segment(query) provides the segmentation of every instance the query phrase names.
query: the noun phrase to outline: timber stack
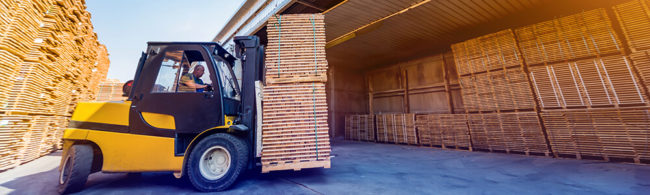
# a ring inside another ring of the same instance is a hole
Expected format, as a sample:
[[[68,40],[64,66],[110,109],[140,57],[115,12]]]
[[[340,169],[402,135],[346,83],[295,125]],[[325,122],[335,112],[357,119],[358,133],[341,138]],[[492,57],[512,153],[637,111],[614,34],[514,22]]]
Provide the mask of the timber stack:
[[[366,141],[375,141],[374,115],[360,114],[355,115],[345,115],[345,126],[346,124],[345,133],[345,139],[349,140]]]
[[[27,0],[23,1],[3,0],[0,3],[0,170],[4,170],[35,159],[61,147],[61,137],[76,102],[94,99],[98,83],[104,79],[109,66],[108,53],[105,47],[98,42],[90,20],[90,13],[85,10],[84,2],[75,0]]]
[[[585,158],[650,164],[650,161],[650,72],[650,0],[634,0],[606,8],[590,10],[513,29],[508,29],[451,45],[454,60],[461,89],[462,102],[466,114],[416,114],[417,137],[421,145],[436,146],[445,148],[449,145],[464,147],[469,145],[470,149],[544,155],[558,157]],[[390,120],[383,120],[384,116],[376,115],[378,122],[376,126],[378,141],[390,140],[391,135],[381,123],[389,124]],[[449,139],[449,135],[455,135],[454,139]],[[472,144],[466,142],[468,136]]]
[[[289,15],[278,15],[270,18],[267,25],[268,41],[265,60],[266,72],[266,84],[263,88],[262,139],[262,172],[266,172],[278,170],[299,170],[305,168],[330,167],[330,151],[327,101],[325,87],[327,80],[327,72],[328,66],[325,54],[325,28],[323,15],[317,14],[293,14]]]
[[[116,79],[107,79],[102,82],[99,85],[97,96],[95,100],[98,101],[121,101],[126,100],[126,97],[123,97],[123,85],[125,84]]]
[[[493,33],[452,45],[455,63],[457,67],[461,88],[462,97],[466,112],[473,148],[479,150],[500,151],[530,154],[531,153],[540,153],[548,155],[549,151],[545,141],[543,132],[536,113],[536,104],[530,86],[515,36],[512,30],[508,29],[499,32]]]

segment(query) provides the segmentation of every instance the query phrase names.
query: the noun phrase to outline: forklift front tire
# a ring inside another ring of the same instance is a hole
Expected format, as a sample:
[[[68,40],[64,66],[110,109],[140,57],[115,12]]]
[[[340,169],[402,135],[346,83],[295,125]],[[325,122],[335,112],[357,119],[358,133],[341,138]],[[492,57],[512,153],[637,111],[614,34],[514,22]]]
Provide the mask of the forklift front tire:
[[[65,194],[80,191],[84,186],[91,171],[93,156],[93,150],[91,146],[87,145],[72,145],[64,158],[65,159],[60,170],[59,185],[58,192],[61,194]]]
[[[204,192],[221,191],[226,189],[232,185],[244,170],[248,162],[248,146],[245,141],[235,136],[224,133],[217,133],[203,138],[193,149],[190,154],[186,167],[189,179],[196,189]]]

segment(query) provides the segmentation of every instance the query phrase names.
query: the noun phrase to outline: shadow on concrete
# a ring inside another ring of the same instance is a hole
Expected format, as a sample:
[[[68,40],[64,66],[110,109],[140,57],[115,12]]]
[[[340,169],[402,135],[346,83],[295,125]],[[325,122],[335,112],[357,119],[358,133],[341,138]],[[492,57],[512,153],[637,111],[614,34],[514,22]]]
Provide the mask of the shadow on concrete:
[[[51,194],[57,194],[57,181],[52,179],[54,174],[54,178],[58,178],[58,172],[56,168],[50,170],[38,173],[17,178],[8,182],[0,184],[0,186],[5,187],[13,191],[8,194],[14,195],[33,194],[40,194],[44,195]]]

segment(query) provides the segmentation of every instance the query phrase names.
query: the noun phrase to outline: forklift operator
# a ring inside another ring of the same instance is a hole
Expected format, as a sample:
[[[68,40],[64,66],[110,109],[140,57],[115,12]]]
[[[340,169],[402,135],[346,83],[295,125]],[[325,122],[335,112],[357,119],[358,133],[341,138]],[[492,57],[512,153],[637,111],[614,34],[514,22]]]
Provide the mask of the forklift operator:
[[[194,69],[191,73],[187,73],[182,76],[180,80],[181,85],[179,86],[178,91],[187,92],[203,92],[208,85],[204,84],[200,77],[203,76],[205,68],[201,65],[196,65]]]

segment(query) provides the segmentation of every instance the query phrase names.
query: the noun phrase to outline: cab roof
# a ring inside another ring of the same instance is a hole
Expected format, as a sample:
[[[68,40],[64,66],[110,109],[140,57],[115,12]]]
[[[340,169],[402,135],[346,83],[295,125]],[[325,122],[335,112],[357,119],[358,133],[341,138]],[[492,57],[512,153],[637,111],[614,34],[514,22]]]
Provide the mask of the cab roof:
[[[186,45],[190,44],[205,45],[217,45],[221,46],[218,43],[214,42],[147,42],[148,45]]]

